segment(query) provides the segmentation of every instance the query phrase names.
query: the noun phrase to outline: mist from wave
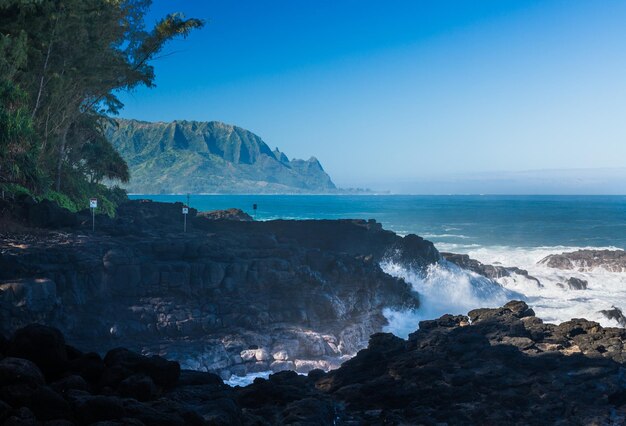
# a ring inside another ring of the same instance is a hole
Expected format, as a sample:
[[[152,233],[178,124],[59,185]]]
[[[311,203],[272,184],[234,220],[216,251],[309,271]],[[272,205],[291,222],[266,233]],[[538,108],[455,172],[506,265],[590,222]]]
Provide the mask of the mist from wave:
[[[525,295],[529,304],[542,319],[547,322],[559,323],[575,318],[584,318],[598,322],[602,325],[614,327],[620,326],[616,321],[606,318],[600,311],[610,309],[614,306],[626,310],[626,272],[611,272],[600,267],[589,271],[565,270],[549,267],[539,261],[550,255],[586,249],[601,250],[622,250],[614,246],[601,247],[581,247],[571,246],[511,247],[495,246],[489,247],[470,248],[466,250],[458,250],[483,263],[507,266],[516,266],[525,270],[540,281],[543,286],[538,286],[530,280],[518,275],[496,279],[498,283],[511,290],[519,292]],[[571,290],[566,283],[569,278],[576,278],[587,282],[587,288],[583,290]]]
[[[414,311],[398,311],[387,309],[385,315],[389,323],[386,330],[403,337],[418,328],[418,321],[437,318],[444,314],[464,314],[476,308],[501,306],[512,298],[526,301],[536,314],[546,322],[559,323],[575,318],[585,318],[609,327],[621,327],[617,321],[606,317],[601,311],[617,307],[626,311],[626,272],[611,272],[599,267],[589,271],[563,270],[549,267],[539,262],[550,255],[586,249],[607,250],[621,250],[617,247],[586,247],[564,246],[520,247],[494,246],[486,247],[474,244],[455,244],[437,243],[438,250],[466,254],[484,264],[522,268],[539,281],[540,285],[534,279],[518,274],[492,280],[445,261],[430,266],[425,273],[415,272],[389,260],[381,262],[381,268],[391,275],[402,278],[410,284],[420,297],[420,308]],[[567,282],[571,277],[588,282],[585,290],[570,289]]]
[[[470,271],[465,270],[449,262],[442,260],[438,263],[429,266],[425,272],[417,271],[406,267],[390,259],[382,261],[380,267],[390,275],[404,279],[419,294],[420,306],[417,310],[403,310],[385,309],[383,312],[389,323],[384,330],[405,338],[418,328],[419,321],[429,319],[437,318],[445,314],[466,314],[469,310],[481,307],[495,307],[500,306],[512,299],[524,299],[523,295],[517,292],[509,290],[494,281]]]

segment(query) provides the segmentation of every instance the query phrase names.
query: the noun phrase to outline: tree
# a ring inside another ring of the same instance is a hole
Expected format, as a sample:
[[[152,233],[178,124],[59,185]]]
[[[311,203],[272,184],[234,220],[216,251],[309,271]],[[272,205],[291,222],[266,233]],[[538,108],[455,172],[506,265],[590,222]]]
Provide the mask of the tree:
[[[62,191],[64,177],[99,182],[104,178],[122,180],[128,180],[128,168],[104,136],[104,124],[110,114],[117,114],[123,106],[117,95],[120,91],[130,90],[140,85],[153,87],[155,75],[151,62],[162,50],[167,42],[178,36],[186,37],[192,30],[202,26],[203,22],[197,19],[186,19],[180,14],[174,13],[163,18],[150,30],[145,30],[144,17],[151,4],[151,0],[0,0],[0,83],[11,89],[0,93],[0,119],[9,120],[16,132],[4,136],[0,160],[4,165],[19,151],[31,146],[23,139],[32,131],[31,142],[36,141],[36,166],[54,185],[55,191]],[[17,105],[12,99],[20,98],[15,93],[23,94]],[[0,173],[5,173],[0,164]]]

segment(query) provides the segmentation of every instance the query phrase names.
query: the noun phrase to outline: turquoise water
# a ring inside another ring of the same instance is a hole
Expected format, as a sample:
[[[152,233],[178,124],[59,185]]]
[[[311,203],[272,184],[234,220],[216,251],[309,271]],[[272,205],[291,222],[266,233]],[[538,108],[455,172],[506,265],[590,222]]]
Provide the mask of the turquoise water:
[[[626,196],[426,196],[392,195],[352,196],[311,195],[190,195],[190,206],[200,210],[211,210],[235,207],[253,214],[252,205],[256,203],[258,207],[256,218],[262,220],[282,218],[289,219],[326,219],[349,218],[375,219],[383,224],[385,228],[401,234],[416,233],[445,248],[488,246],[531,247],[548,246],[611,247],[626,248]],[[135,195],[130,198],[148,198],[158,201],[186,201],[186,196],[168,195]]]
[[[612,272],[604,270],[561,270],[548,267],[540,262],[548,255],[588,248],[626,249],[626,196],[410,196],[406,195],[352,196],[216,195],[191,195],[190,205],[200,210],[210,210],[236,207],[253,214],[252,205],[258,204],[257,219],[301,219],[374,218],[386,228],[401,234],[415,233],[433,242],[439,250],[467,254],[483,263],[520,267],[541,282],[541,286],[521,275],[498,278],[495,282],[442,261],[429,267],[427,271],[413,271],[385,259],[380,266],[388,273],[405,279],[420,294],[421,306],[417,311],[385,311],[389,324],[386,329],[402,337],[415,330],[420,320],[434,318],[446,313],[463,314],[474,308],[500,306],[512,298],[525,300],[544,321],[557,323],[582,316],[608,326],[618,326],[615,322],[603,316],[600,311],[616,306],[626,310],[626,272]],[[571,276],[588,282],[588,290],[574,291],[563,285]],[[187,201],[185,196],[132,196],[160,201]]]

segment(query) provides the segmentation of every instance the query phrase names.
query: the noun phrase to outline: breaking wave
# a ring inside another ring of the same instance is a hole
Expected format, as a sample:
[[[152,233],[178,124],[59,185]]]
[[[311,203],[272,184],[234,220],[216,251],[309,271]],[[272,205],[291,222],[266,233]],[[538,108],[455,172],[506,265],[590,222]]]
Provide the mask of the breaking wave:
[[[583,247],[561,246],[521,247],[467,245],[440,243],[436,245],[439,250],[465,254],[485,264],[517,267],[528,271],[529,275],[540,281],[540,285],[534,280],[517,274],[492,280],[462,269],[446,261],[430,266],[425,273],[417,273],[389,260],[383,261],[380,267],[387,273],[405,279],[420,295],[420,308],[414,311],[400,311],[387,309],[384,313],[389,323],[385,330],[402,337],[418,328],[418,321],[437,318],[444,314],[465,314],[470,310],[483,307],[497,307],[512,299],[525,300],[538,316],[547,322],[560,323],[575,318],[585,318],[609,327],[619,327],[617,321],[606,318],[600,311],[610,309],[614,306],[626,310],[626,272],[611,272],[601,268],[592,271],[562,270],[537,263],[548,255],[585,249],[599,249],[620,250],[616,247]],[[572,277],[587,281],[587,290],[571,290],[565,283]]]
[[[494,307],[501,306],[509,300],[514,299],[525,299],[522,294],[507,289],[495,282],[487,278],[469,271],[464,270],[453,264],[444,260],[436,264],[430,265],[424,273],[415,271],[391,260],[384,260],[381,264],[382,270],[393,276],[401,278],[408,282],[419,295],[420,301],[420,307],[415,310],[400,310],[385,309],[384,314],[389,323],[385,330],[403,338],[418,328],[419,321],[427,319],[437,318],[445,314],[465,314],[470,310],[480,307]]]

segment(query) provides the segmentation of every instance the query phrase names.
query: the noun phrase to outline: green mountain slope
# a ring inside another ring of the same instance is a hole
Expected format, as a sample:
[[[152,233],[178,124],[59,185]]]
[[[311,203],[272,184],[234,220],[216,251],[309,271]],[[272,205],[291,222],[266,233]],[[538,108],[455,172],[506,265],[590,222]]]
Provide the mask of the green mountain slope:
[[[336,188],[330,177],[326,174],[318,160],[312,157],[308,160],[289,160],[286,155],[276,149],[272,151],[260,137],[244,129],[218,122],[175,121],[170,123],[117,119],[117,126],[110,126],[107,130],[107,137],[128,163],[131,173],[131,181],[126,187],[130,192],[137,193],[312,193],[334,192]]]

